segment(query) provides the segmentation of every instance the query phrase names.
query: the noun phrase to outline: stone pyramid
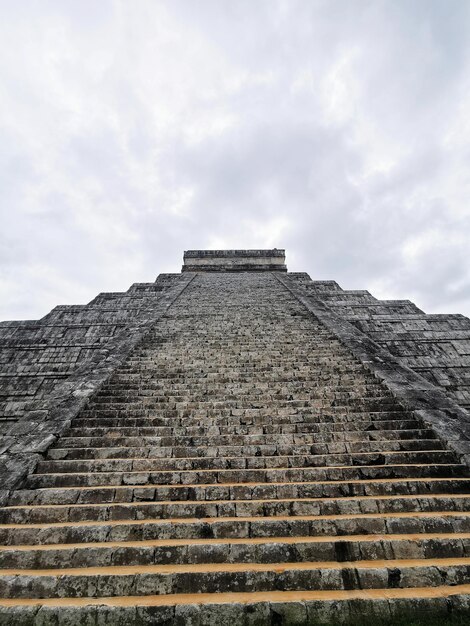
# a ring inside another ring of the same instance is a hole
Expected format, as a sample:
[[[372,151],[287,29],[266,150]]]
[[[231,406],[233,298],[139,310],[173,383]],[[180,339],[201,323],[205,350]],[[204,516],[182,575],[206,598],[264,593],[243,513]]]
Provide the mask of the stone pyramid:
[[[125,293],[102,293],[86,306],[59,306],[39,321],[0,323],[0,417],[3,435],[0,441],[0,624],[82,625],[153,624],[200,626],[274,624],[393,624],[402,619],[425,624],[470,623],[470,320],[460,315],[426,315],[409,301],[378,301],[366,291],[344,291],[333,281],[313,281],[306,273],[287,273],[284,250],[186,251],[182,273],[160,275],[154,283],[135,284]]]

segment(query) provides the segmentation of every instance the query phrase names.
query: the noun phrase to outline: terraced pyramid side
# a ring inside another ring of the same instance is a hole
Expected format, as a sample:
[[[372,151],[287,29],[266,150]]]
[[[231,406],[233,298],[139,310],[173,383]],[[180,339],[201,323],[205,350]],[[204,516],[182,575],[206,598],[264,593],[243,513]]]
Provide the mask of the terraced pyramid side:
[[[26,624],[220,624],[229,619],[234,624],[342,623],[387,620],[392,623],[405,612],[425,621],[469,615],[470,583],[470,479],[465,457],[452,438],[452,417],[464,411],[422,378],[401,365],[322,302],[304,296],[294,278],[276,270],[220,271],[184,272],[189,281],[52,444],[19,489],[12,490],[0,513],[0,622]],[[432,410],[442,411],[445,403],[448,420],[446,438],[432,422]]]

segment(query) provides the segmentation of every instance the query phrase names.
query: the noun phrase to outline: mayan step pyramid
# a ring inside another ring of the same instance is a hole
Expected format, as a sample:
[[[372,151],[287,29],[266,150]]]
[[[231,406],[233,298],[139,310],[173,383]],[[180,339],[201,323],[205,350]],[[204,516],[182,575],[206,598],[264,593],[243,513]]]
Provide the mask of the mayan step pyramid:
[[[0,624],[160,624],[198,626],[274,624],[392,624],[408,615],[422,624],[470,617],[470,320],[460,315],[426,315],[409,301],[378,301],[366,291],[344,291],[333,281],[313,281],[307,274],[287,272],[284,250],[186,251],[182,273],[160,275],[154,283],[135,284],[125,293],[102,293],[85,306],[59,306],[39,321],[5,322],[0,325],[1,365]]]

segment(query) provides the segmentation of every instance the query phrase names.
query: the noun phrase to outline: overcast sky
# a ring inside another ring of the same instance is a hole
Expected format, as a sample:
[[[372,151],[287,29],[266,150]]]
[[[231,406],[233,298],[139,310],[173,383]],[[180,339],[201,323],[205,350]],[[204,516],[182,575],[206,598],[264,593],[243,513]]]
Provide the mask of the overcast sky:
[[[345,288],[368,289],[379,298],[410,298],[427,312],[470,312],[470,0],[125,0],[0,0],[0,319],[40,318],[57,304],[84,304],[101,291],[124,291],[134,282],[153,281],[159,272],[180,272],[184,248],[286,248],[289,271],[307,271],[313,279],[335,279]]]

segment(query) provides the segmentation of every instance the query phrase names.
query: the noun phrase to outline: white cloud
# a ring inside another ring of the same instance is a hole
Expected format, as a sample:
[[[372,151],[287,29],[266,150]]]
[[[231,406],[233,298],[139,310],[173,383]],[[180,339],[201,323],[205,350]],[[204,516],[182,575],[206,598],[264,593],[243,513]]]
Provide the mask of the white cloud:
[[[122,0],[50,0],[15,3],[0,0],[0,187],[2,191],[2,232],[0,236],[0,318],[40,317],[56,304],[85,302],[102,290],[124,290],[134,281],[153,280],[160,271],[179,271],[183,249],[203,247],[287,247],[289,269],[310,272],[315,279],[335,279],[345,287],[375,289],[380,297],[412,298],[427,311],[470,312],[470,280],[467,257],[470,240],[469,178],[470,152],[470,5],[454,0],[385,1],[380,2],[241,0],[137,0],[131,4]]]

